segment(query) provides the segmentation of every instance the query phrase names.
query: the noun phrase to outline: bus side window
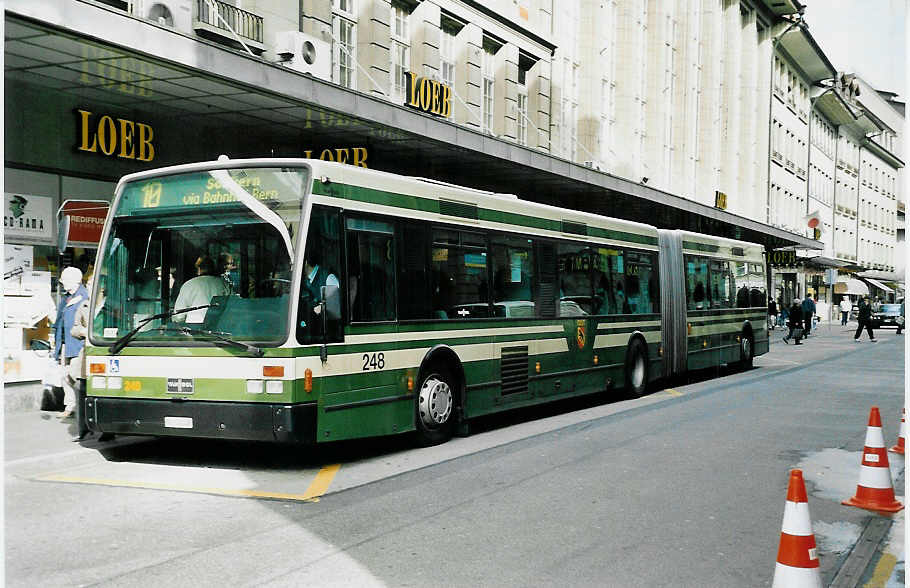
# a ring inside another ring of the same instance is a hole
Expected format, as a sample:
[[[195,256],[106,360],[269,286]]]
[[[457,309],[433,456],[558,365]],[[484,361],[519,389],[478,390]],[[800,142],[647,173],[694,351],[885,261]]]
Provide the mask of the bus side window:
[[[460,319],[479,318],[489,318],[491,314],[489,292],[486,236],[478,233],[440,229],[434,229],[433,234],[433,242],[431,251],[432,273],[432,298],[434,318]]]
[[[726,261],[716,260],[711,260],[710,265],[711,299],[712,303],[711,308],[731,308],[734,304],[733,284],[731,278],[730,263]]]
[[[401,221],[398,227],[399,260],[398,294],[398,311],[400,320],[434,318],[431,289],[430,256],[431,247],[429,226],[424,222],[407,219]]]
[[[654,253],[626,250],[626,266],[625,279],[629,312],[637,314],[659,313],[659,288],[658,284],[656,255]]]
[[[687,310],[701,310],[710,308],[710,302],[708,284],[708,258],[687,255],[684,257],[686,266],[686,288]]]
[[[346,222],[347,234],[347,262],[348,292],[351,322],[389,321],[395,319],[395,275],[396,255],[394,243],[394,231],[391,223],[368,219],[348,218]]]
[[[534,268],[531,239],[505,236],[494,236],[491,248],[491,261],[493,276],[493,289],[494,317],[535,317],[535,304],[532,297],[532,285],[534,281]]]

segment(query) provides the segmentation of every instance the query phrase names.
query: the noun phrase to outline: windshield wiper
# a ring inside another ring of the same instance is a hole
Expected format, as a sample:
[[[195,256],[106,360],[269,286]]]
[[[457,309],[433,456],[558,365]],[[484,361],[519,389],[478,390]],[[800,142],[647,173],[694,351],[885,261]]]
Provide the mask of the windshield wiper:
[[[133,340],[142,328],[148,323],[154,320],[168,318],[175,315],[216,306],[216,303],[183,308],[157,314],[151,316],[143,319],[138,323],[136,327],[113,343],[109,349],[109,353],[116,355]]]
[[[265,354],[261,348],[238,341],[227,337],[230,333],[223,333],[214,331],[207,329],[200,329],[183,326],[175,328],[161,329],[162,332],[178,332],[189,336],[202,335],[211,337],[215,340],[246,351],[256,357],[261,357]]]

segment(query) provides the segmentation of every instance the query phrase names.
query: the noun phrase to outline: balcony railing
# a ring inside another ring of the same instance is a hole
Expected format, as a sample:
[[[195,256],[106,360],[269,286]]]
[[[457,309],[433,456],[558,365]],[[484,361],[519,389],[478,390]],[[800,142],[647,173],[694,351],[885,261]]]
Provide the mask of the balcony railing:
[[[233,40],[230,30],[232,29],[237,35],[246,40],[252,41],[259,45],[263,44],[263,18],[259,16],[218,0],[196,0],[196,22],[205,25],[208,30],[216,29],[223,32],[225,38]]]

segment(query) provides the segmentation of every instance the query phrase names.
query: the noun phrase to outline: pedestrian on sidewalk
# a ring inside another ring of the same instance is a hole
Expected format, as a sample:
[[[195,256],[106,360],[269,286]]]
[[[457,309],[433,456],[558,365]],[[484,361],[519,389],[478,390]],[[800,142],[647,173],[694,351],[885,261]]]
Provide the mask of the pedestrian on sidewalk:
[[[804,328],[803,335],[804,339],[808,337],[812,329],[812,324],[813,316],[816,311],[816,306],[810,294],[807,294],[801,304],[801,308]]]
[[[849,315],[852,309],[852,303],[848,295],[844,295],[840,302],[839,306],[841,313],[841,325],[846,326],[848,321]]]
[[[866,329],[871,342],[876,342],[871,324],[872,306],[867,298],[863,298],[859,300],[858,321],[858,325],[854,337],[854,342],[861,342],[860,337],[864,328]]]
[[[71,333],[77,311],[88,298],[88,293],[82,282],[83,275],[81,270],[75,267],[70,266],[61,271],[60,282],[64,290],[64,295],[59,302],[54,327],[55,350],[54,355],[55,361],[63,363],[65,375],[68,371],[67,368],[73,360],[79,356],[85,341],[73,337]],[[63,382],[65,410],[59,418],[66,419],[73,417],[77,399],[75,390],[69,378],[64,375]]]
[[[789,333],[781,339],[787,344],[789,344],[791,338],[795,338],[795,345],[801,345],[803,322],[802,312],[800,302],[798,299],[794,299],[788,313],[789,317]]]
[[[768,304],[768,311],[769,323],[771,330],[774,330],[777,320],[777,304],[775,300],[771,298]]]

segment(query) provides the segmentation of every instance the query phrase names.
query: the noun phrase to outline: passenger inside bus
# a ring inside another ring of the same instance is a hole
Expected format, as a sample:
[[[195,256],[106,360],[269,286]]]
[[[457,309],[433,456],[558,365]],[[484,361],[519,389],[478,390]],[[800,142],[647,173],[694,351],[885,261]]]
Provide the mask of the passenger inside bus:
[[[230,294],[230,288],[221,276],[216,274],[216,268],[214,260],[209,255],[201,255],[195,262],[197,276],[184,283],[181,287],[175,303],[175,310],[210,304],[214,296],[226,296]],[[174,322],[203,323],[208,309],[199,309],[186,313],[176,314],[173,318]]]

